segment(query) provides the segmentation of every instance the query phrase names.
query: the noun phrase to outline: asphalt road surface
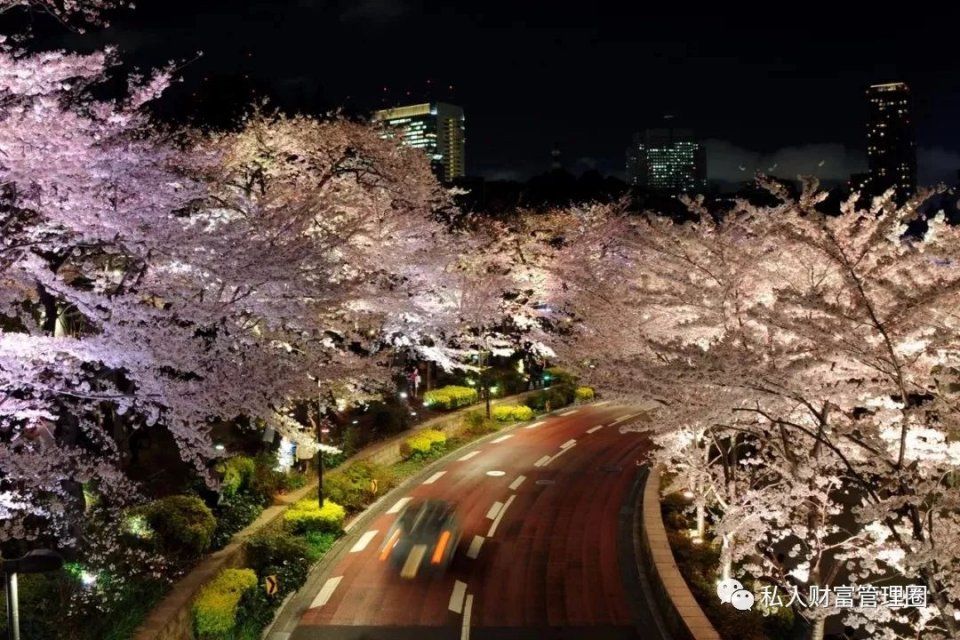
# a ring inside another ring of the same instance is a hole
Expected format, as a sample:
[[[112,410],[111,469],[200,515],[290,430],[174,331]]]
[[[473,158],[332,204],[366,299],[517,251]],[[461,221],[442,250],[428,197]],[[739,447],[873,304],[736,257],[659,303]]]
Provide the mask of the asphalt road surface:
[[[475,640],[566,639],[615,640],[637,638],[659,640],[666,638],[634,559],[632,525],[640,472],[636,462],[651,446],[646,435],[618,431],[637,417],[636,410],[613,405],[595,404],[570,409],[485,438],[449,456],[387,496],[359,520],[283,610],[267,640]],[[456,504],[463,533],[456,556],[446,573],[403,580],[391,563],[379,560],[379,549],[398,512],[410,498],[440,498]]]

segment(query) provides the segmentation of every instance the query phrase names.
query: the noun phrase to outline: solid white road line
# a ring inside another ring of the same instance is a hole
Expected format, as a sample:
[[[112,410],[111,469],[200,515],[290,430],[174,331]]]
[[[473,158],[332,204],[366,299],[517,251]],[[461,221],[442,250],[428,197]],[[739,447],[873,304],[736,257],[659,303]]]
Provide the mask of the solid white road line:
[[[466,596],[466,603],[464,609],[463,619],[462,623],[461,640],[469,640],[470,636],[471,614],[472,611],[473,595],[471,594]]]
[[[573,448],[576,444],[575,442],[561,449],[561,451],[556,454],[548,459],[542,466],[545,467],[549,465],[553,461],[565,453]]]
[[[407,578],[412,578],[416,577],[423,559],[426,554],[428,548],[426,544],[413,545],[401,570],[400,577]]]
[[[459,613],[463,611],[464,598],[466,594],[467,584],[458,580],[455,582],[448,606],[449,610]]]
[[[410,497],[405,497],[398,500],[390,509],[385,512],[388,514],[395,514],[402,510],[404,506],[413,499]]]
[[[446,471],[441,471],[434,474],[427,479],[421,484],[433,484],[444,475],[445,475]]]
[[[503,508],[503,503],[499,502],[495,502],[488,511],[486,515],[487,518],[492,520],[495,519],[500,510]]]
[[[542,457],[535,463],[536,468],[537,467],[541,467],[548,463],[550,460],[550,455],[546,455]]]
[[[528,429],[532,429],[542,425],[545,424],[545,421],[539,421],[532,424],[525,426],[524,428]]]
[[[485,539],[483,536],[475,535],[468,549],[466,554],[468,558],[472,559],[476,559],[478,556],[482,545]]]
[[[525,481],[526,477],[520,474],[517,478],[509,487],[511,490],[516,491],[524,481]]]
[[[327,580],[316,597],[311,604],[310,608],[315,608],[323,606],[327,603],[342,579],[343,576],[338,576]]]
[[[493,537],[497,529],[507,510],[512,503],[516,496],[515,495],[511,495],[503,506],[499,511],[491,526],[487,537]]]
[[[587,434],[591,434],[603,428],[605,426],[603,425],[598,425],[586,431]]]
[[[364,533],[351,549],[349,553],[355,553],[363,551],[376,536],[378,532],[377,530],[371,530]]]
[[[574,409],[556,414],[559,416],[566,416],[571,415],[580,410],[578,409]]]
[[[514,436],[511,434],[507,434],[491,441],[491,443],[499,443],[507,440],[508,439],[512,438]]]
[[[458,459],[458,461],[465,461],[469,460],[474,457],[480,453],[480,451],[474,451],[469,453]]]
[[[576,444],[576,440],[575,439],[571,439],[566,442],[559,447],[562,449],[566,449],[571,447],[575,445]]]

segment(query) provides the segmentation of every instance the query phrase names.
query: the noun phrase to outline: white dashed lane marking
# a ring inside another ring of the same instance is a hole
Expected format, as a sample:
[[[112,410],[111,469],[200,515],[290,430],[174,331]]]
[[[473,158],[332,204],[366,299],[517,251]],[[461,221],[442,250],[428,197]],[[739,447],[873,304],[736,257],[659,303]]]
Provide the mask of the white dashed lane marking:
[[[491,526],[487,537],[493,537],[507,510],[514,500],[516,496],[515,495],[511,495],[503,506],[499,511]]]
[[[413,499],[410,497],[405,497],[398,500],[386,513],[389,514],[395,514],[402,510],[403,507]]]
[[[526,477],[520,474],[517,478],[509,487],[511,490],[516,491],[524,481],[525,481]]]
[[[474,451],[465,455],[458,459],[458,461],[465,461],[469,460],[474,457],[480,453],[480,451]]]
[[[488,511],[486,515],[487,518],[492,520],[495,519],[497,515],[503,507],[503,503],[499,502],[495,502]]]
[[[355,553],[363,551],[376,536],[378,532],[377,530],[371,530],[364,533],[351,549],[350,552]]]
[[[508,439],[512,438],[513,436],[512,434],[509,434],[502,436],[490,442],[495,443],[499,443],[507,440]]]
[[[457,580],[454,585],[448,605],[449,610],[459,613],[463,612],[464,597],[465,599],[467,585],[464,582]]]
[[[434,474],[427,479],[421,484],[432,484],[439,480],[444,474],[445,476],[446,471],[441,471]]]
[[[598,425],[586,431],[587,434],[591,434],[603,428],[604,425]]]
[[[538,421],[523,428],[530,429],[532,429],[542,425],[545,424],[545,421]]]
[[[315,608],[323,606],[328,602],[342,579],[342,575],[338,577],[332,578],[327,580],[316,597],[311,604],[311,608]]]
[[[483,536],[475,535],[468,549],[466,554],[468,558],[472,559],[476,559],[478,556],[482,545],[485,539]]]

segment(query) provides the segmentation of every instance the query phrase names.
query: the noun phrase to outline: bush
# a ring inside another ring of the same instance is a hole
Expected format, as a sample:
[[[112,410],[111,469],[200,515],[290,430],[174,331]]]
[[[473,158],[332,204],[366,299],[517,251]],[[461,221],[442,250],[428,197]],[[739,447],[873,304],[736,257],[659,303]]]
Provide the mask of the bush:
[[[390,435],[398,433],[406,429],[408,421],[408,409],[397,405],[390,405],[380,402],[374,402],[370,404],[369,413],[374,432],[379,434]]]
[[[492,416],[495,421],[502,423],[507,423],[531,420],[535,414],[530,407],[523,405],[501,405],[492,408]]]
[[[342,530],[346,512],[343,506],[324,498],[322,509],[315,498],[306,498],[292,505],[284,514],[284,522],[296,533],[304,533],[312,531],[327,532],[339,534]]]
[[[280,529],[259,534],[246,541],[246,549],[250,567],[256,572],[261,581],[267,576],[277,575],[279,583],[278,595],[282,596],[299,588],[306,581],[311,553],[311,549],[303,538],[295,536],[287,531]]]
[[[256,587],[258,581],[255,572],[249,569],[225,569],[215,578],[201,589],[193,605],[193,614],[196,633],[200,640],[214,640],[227,639],[236,626],[238,605],[244,593]]]
[[[215,508],[216,527],[210,546],[215,549],[220,548],[228,544],[233,535],[254,521],[263,511],[262,497],[251,493],[243,492],[222,499],[220,504]]]
[[[345,507],[352,512],[358,511],[372,502],[376,495],[384,492],[395,486],[395,478],[389,468],[373,463],[364,461],[357,462],[342,470],[324,475],[324,496]],[[372,492],[372,483],[375,479],[377,486],[377,493]]]
[[[324,556],[337,540],[337,535],[331,533],[311,531],[305,534],[304,540],[308,550],[308,558],[310,562],[315,562]]]
[[[158,500],[144,507],[144,512],[147,522],[159,537],[161,547],[173,555],[181,557],[198,557],[209,549],[217,526],[217,522],[212,512],[199,497],[184,495],[175,495]]]
[[[232,635],[233,640],[241,640],[249,638],[251,640],[260,640],[264,628],[274,619],[274,609],[279,602],[276,596],[270,598],[262,588],[255,588],[244,592],[237,606],[236,623],[236,632]],[[277,591],[279,595],[283,591]]]
[[[503,392],[503,395],[510,395],[526,391],[528,382],[526,376],[512,368],[510,369],[497,371],[493,373],[496,386]]]
[[[560,385],[566,385],[575,386],[577,381],[577,377],[564,369],[557,367],[553,367],[545,369],[545,377],[549,377],[548,381],[551,386]]]
[[[483,411],[471,411],[464,416],[463,421],[466,433],[473,436],[481,436],[490,433],[499,429],[500,425],[492,419],[488,419]]]
[[[538,391],[528,395],[524,400],[524,404],[528,407],[537,412],[541,412],[545,410],[547,400],[548,396],[546,391]]]
[[[222,474],[221,487],[221,493],[226,496],[233,496],[249,487],[254,476],[256,467],[254,460],[246,456],[237,456],[228,459],[218,464],[216,470]]]
[[[525,405],[538,412],[557,409],[569,405],[574,401],[575,393],[574,387],[567,385],[554,385],[548,389],[530,394],[524,401]]]
[[[429,391],[424,394],[424,405],[429,407],[443,409],[454,409],[476,403],[478,399],[478,393],[476,388],[452,385],[449,385],[444,387]]]
[[[447,438],[446,434],[442,431],[430,429],[423,429],[405,440],[401,445],[401,454],[406,458],[415,458],[420,459],[432,457],[441,453],[445,450]]]
[[[588,402],[592,401],[595,397],[595,392],[593,388],[585,386],[580,386],[575,389],[575,400],[578,402]]]

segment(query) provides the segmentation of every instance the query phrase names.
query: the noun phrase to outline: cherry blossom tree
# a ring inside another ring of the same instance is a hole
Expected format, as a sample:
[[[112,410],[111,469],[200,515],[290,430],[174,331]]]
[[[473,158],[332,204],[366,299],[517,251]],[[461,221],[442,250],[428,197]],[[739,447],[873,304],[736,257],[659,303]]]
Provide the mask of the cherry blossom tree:
[[[729,558],[749,568],[760,581],[797,583],[798,576],[825,584],[839,575],[848,581],[898,580],[928,588],[928,608],[842,611],[846,624],[865,627],[872,637],[956,637],[954,609],[958,602],[955,469],[956,395],[952,386],[960,352],[956,310],[960,305],[960,233],[936,215],[908,234],[922,197],[897,208],[888,195],[859,211],[850,199],[838,215],[823,215],[815,208],[824,195],[810,182],[797,201],[779,192],[780,205],[758,209],[743,203],[718,220],[690,201],[698,220],[682,224],[651,216],[631,218],[601,207],[569,212],[556,244],[538,253],[556,314],[577,320],[566,338],[554,341],[558,352],[576,365],[595,364],[591,377],[626,398],[657,401],[657,420],[667,431],[660,460],[714,513],[713,532],[727,541]],[[811,633],[822,635],[824,611],[801,610],[815,621]]]

